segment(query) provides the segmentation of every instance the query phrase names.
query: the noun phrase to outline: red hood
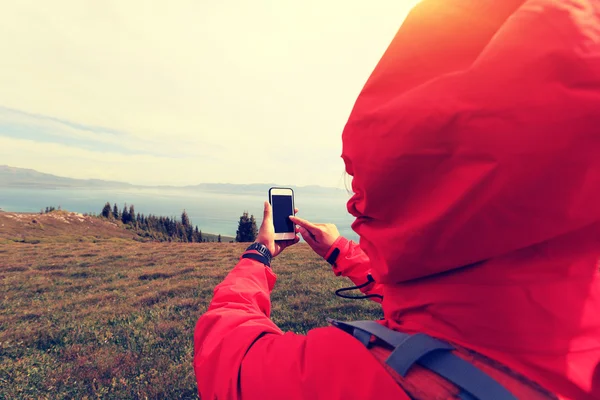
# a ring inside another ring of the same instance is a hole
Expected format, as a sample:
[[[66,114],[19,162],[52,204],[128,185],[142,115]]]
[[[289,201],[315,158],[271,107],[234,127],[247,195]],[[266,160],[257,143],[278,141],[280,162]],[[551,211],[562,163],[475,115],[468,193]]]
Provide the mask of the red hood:
[[[372,263],[376,280],[389,286],[384,308],[387,318],[407,329],[425,329],[501,358],[508,363],[540,379],[550,381],[564,375],[579,375],[570,382],[590,391],[593,369],[600,360],[600,283],[597,264],[600,253],[600,6],[596,1],[507,0],[497,1],[425,0],[410,14],[360,94],[343,134],[343,156],[355,193],[347,207],[357,219],[353,227]],[[536,351],[556,354],[557,362],[545,363]],[[541,340],[541,331],[550,329],[552,334]]]
[[[589,1],[579,1],[581,7],[551,5],[552,1],[531,1],[506,19],[522,1],[503,1],[496,11],[483,14],[480,9],[485,1],[463,1],[459,10],[446,1],[425,1],[413,11],[370,78],[357,101],[343,135],[343,157],[353,181],[354,196],[348,204],[349,211],[358,218],[354,226],[371,258],[378,267],[378,278],[383,282],[400,282],[461,267],[530,246],[582,228],[600,220],[600,53],[598,6]]]

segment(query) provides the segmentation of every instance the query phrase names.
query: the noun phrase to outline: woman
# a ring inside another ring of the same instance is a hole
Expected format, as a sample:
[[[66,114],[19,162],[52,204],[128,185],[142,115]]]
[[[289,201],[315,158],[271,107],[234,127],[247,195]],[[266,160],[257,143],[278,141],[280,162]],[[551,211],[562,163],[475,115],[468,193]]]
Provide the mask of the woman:
[[[373,280],[363,291],[383,296],[384,319],[379,324],[397,332],[426,334],[462,349],[484,364],[503,366],[505,375],[515,377],[509,388],[517,398],[600,399],[600,110],[600,3],[590,0],[553,1],[549,0],[455,1],[425,0],[410,14],[363,89],[343,133],[343,156],[354,194],[347,207],[356,220],[352,227],[360,237],[360,246],[338,237],[336,229],[295,218],[301,234],[317,253],[332,261],[335,273],[349,277],[358,284]],[[196,327],[194,367],[202,398],[366,399],[409,399],[408,391],[358,339],[336,327],[318,328],[303,336],[283,332],[269,320],[270,296],[276,280],[267,260],[252,248],[216,290],[211,306]],[[282,250],[272,240],[268,204],[258,240],[275,256]],[[425,380],[415,386],[419,389],[430,386]]]

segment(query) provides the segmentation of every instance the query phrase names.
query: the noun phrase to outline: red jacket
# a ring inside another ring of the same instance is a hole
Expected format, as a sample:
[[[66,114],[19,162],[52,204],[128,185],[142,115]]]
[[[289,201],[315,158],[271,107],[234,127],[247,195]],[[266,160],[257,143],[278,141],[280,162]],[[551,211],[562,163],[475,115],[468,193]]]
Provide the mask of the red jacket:
[[[565,399],[600,399],[600,53],[600,1],[505,0],[499,1],[451,0],[424,0],[409,16],[365,86],[343,132],[343,156],[355,193],[348,203],[348,210],[357,218],[352,228],[361,236],[360,247],[345,242],[336,272],[363,284],[369,271],[378,283],[369,289],[383,294],[384,324],[395,330],[426,333],[476,351],[502,363]],[[269,319],[270,295],[276,276],[257,262],[243,259],[216,289],[212,303],[196,327],[194,366],[202,398],[407,399],[387,372],[357,340],[333,327],[315,329],[304,336],[281,332]]]
[[[194,364],[200,396],[204,399],[364,399],[368,398],[409,400],[388,373],[360,342],[337,328],[329,327],[311,330],[306,336],[282,332],[270,319],[270,293],[276,281],[276,276],[271,269],[254,260],[242,259],[221,284],[216,287],[214,297],[208,310],[198,321],[194,337],[195,347]],[[337,244],[343,251],[338,258],[334,272],[349,277],[357,284],[366,282],[370,269],[368,259],[356,244],[340,238]],[[381,285],[373,284],[362,291],[368,294],[381,294]],[[353,386],[348,382],[361,382]]]

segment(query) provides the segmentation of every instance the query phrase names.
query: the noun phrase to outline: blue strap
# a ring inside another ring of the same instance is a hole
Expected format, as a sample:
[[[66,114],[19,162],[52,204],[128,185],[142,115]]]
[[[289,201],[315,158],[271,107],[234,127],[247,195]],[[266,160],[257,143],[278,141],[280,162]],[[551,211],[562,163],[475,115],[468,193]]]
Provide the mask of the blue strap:
[[[411,335],[400,332],[393,331],[374,321],[362,321],[348,322],[332,321],[333,324],[343,329],[357,338],[364,345],[368,347],[371,335],[375,336],[390,346],[395,348],[386,361],[394,370],[404,377],[413,364],[430,352],[441,350],[451,351],[455,348],[447,343],[424,334]]]
[[[371,338],[371,334],[361,329],[355,328],[352,333],[352,335],[360,341],[365,347],[369,347]]]
[[[516,397],[495,380],[471,363],[449,352],[429,353],[419,360],[419,364],[427,368],[450,381],[479,399],[516,399]]]
[[[371,335],[375,336],[390,346],[395,347],[401,344],[411,336],[411,335],[391,330],[374,321],[363,321],[345,322],[328,319],[331,324],[343,330],[352,335],[354,335],[355,329],[361,330]]]
[[[374,321],[343,322],[330,320],[332,324],[356,336],[355,332],[363,331],[359,335],[363,344],[365,343],[365,333],[375,336],[395,349],[385,362],[403,377],[415,362],[445,378],[462,389],[461,399],[468,400],[484,399],[503,400],[518,400],[515,396],[491,377],[469,362],[450,352],[455,349],[449,344],[424,334],[409,335],[404,333],[391,330]]]
[[[454,347],[447,343],[427,335],[419,333],[409,337],[401,345],[397,346],[387,359],[386,363],[402,376],[405,377],[412,365],[426,355],[432,352],[439,351],[450,351],[454,350]]]
[[[463,390],[461,390],[458,394],[458,398],[461,400],[479,400],[467,392]]]

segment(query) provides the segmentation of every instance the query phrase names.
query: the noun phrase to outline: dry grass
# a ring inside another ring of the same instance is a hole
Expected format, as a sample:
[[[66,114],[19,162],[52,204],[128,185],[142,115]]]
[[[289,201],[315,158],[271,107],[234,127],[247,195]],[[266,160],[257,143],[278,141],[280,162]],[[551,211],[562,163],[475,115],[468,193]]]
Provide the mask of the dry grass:
[[[48,214],[0,212],[0,244],[10,244],[14,242],[31,244],[48,243],[95,242],[105,239],[125,239],[146,242],[151,241],[139,235],[129,226],[116,221],[93,217],[66,211],[54,211]],[[219,234],[203,233],[203,238],[211,242],[217,242]],[[221,240],[227,243],[232,242],[236,239],[230,236],[222,235]]]
[[[31,213],[16,213],[0,212],[0,245],[16,242],[33,244],[48,243],[94,242],[103,239],[125,239],[129,240],[139,237],[136,234],[124,229],[118,223],[66,211],[55,211],[47,214]]]
[[[0,399],[45,398],[196,398],[196,386],[192,368],[193,330],[198,317],[204,312],[211,298],[213,289],[236,263],[245,244],[213,243],[186,244],[172,243],[140,243],[123,236],[109,234],[110,227],[103,227],[103,234],[89,233],[94,240],[80,242],[77,237],[79,228],[63,231],[63,235],[42,237],[37,244],[9,241],[0,244]],[[329,266],[303,244],[289,250],[273,262],[279,277],[273,296],[272,319],[283,329],[303,333],[312,328],[326,324],[326,317],[345,319],[380,318],[379,307],[371,302],[354,302],[335,298],[333,291],[348,284],[347,280],[334,277]],[[52,221],[41,221],[47,230]]]

